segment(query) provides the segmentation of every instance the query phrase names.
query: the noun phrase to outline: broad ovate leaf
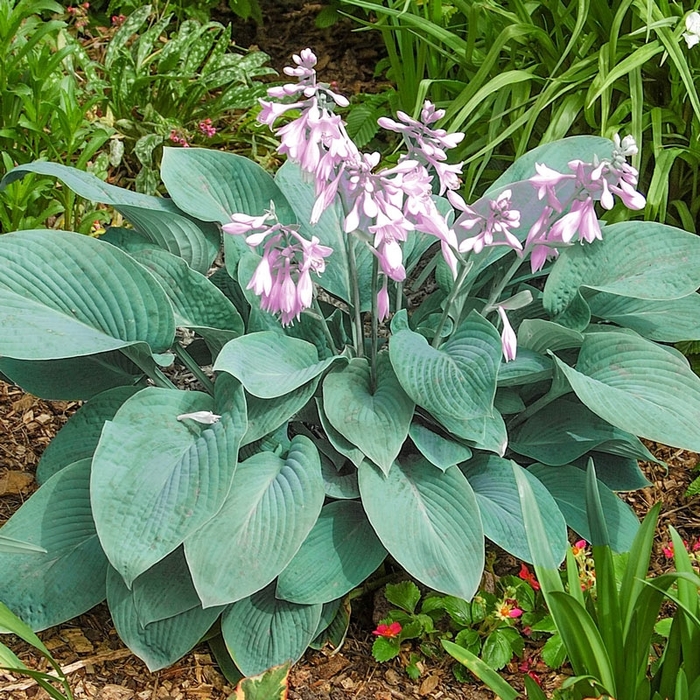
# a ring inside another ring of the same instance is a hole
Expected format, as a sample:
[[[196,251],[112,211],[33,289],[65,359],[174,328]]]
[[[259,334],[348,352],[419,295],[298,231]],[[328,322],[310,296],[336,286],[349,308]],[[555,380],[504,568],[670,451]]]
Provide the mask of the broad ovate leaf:
[[[297,603],[326,603],[341,597],[360,584],[377,569],[386,556],[386,551],[377,537],[359,501],[331,501],[322,510],[316,523],[297,553],[278,578],[276,592],[278,598]]]
[[[247,459],[238,466],[231,490],[220,511],[185,541],[185,553],[200,598],[206,606],[229,603],[240,600],[262,589],[284,570],[298,550],[316,522],[324,501],[324,488],[318,452],[312,442],[304,436],[298,435],[293,438],[287,456],[283,459],[272,452],[260,452]]]
[[[400,330],[393,335],[390,342],[390,356],[392,365],[402,387],[415,403],[425,408],[434,415],[447,416],[462,420],[491,416],[501,353],[501,339],[493,325],[476,312],[471,312],[449,339],[437,349],[433,348],[422,335],[408,329]]]
[[[369,520],[385,548],[408,572],[426,585],[438,591],[470,600],[478,588],[484,563],[484,536],[479,508],[473,491],[466,478],[457,467],[450,467],[443,473],[422,457],[395,463],[387,476],[376,467],[366,462],[359,466],[359,483],[362,503]]]
[[[213,409],[211,397],[200,393],[148,387],[131,398],[117,411],[113,420],[106,423],[94,456],[91,489],[95,521],[102,545],[112,564],[129,585],[140,575],[178,547],[187,537],[219,511],[228,493],[234,475],[239,445],[246,428],[244,397],[240,389],[234,407],[213,424],[205,424],[189,419],[178,420],[178,416]]]
[[[140,658],[145,662],[151,672],[170,666],[183,656],[195,646],[214,623],[222,611],[221,607],[213,607],[205,609],[198,607],[191,608],[186,611],[143,626],[135,604],[135,591],[128,588],[117,571],[110,567],[107,579],[107,600],[114,625],[122,641]]]
[[[312,344],[300,339],[289,337],[273,331],[259,331],[236,338],[228,342],[221,351],[214,366],[215,371],[224,371],[236,377],[250,394],[262,399],[270,399],[283,396],[306,384],[322,373],[336,361],[345,359],[337,355],[319,362],[317,349]]]
[[[173,313],[164,291],[150,274],[119,249],[93,238],[70,232],[49,230],[28,230],[4,235],[0,239],[0,265],[3,271],[0,281],[0,325],[4,329],[0,341],[0,355],[27,360],[48,360],[96,354],[126,347],[145,342],[154,353],[168,350],[174,340],[175,327]]]
[[[323,409],[326,416],[335,429],[383,470],[387,472],[398,455],[407,436],[415,405],[401,387],[393,371],[388,353],[382,353],[377,357],[376,376],[376,386],[372,388],[372,377],[369,364],[365,358],[355,358],[343,367],[327,375],[323,383]]]
[[[255,676],[270,667],[288,662],[295,663],[302,655],[314,637],[320,621],[323,604],[302,605],[276,599],[273,584],[264,589],[229,606],[222,616],[221,629],[227,648],[237,667],[247,676]]]
[[[544,306],[553,317],[563,312],[576,297],[581,286],[600,291],[633,298],[652,300],[680,299],[696,291],[700,266],[700,238],[677,228],[653,222],[627,221],[603,227],[603,238],[587,245],[576,245],[562,249],[546,282],[543,299]]]
[[[498,545],[518,558],[533,563],[533,558],[528,545],[524,519],[512,462],[492,455],[481,455],[460,465],[475,494],[480,510],[485,536]],[[524,475],[528,478],[541,512],[549,544],[552,551],[552,557],[557,564],[563,560],[567,546],[566,522],[554,499],[544,486],[525,470]]]
[[[24,541],[46,552],[0,553],[0,598],[33,629],[40,630],[59,624],[85,612],[102,601],[105,596],[105,583],[108,564],[97,537],[91,511],[89,493],[90,459],[82,459],[64,468],[53,476],[20,507],[0,530],[1,536]]]
[[[700,433],[697,428],[700,414],[700,378],[694,374],[683,357],[634,334],[615,331],[592,333],[586,337],[574,369],[555,357],[555,361],[578,397],[588,408],[609,423],[627,432],[655,441],[700,453]]]

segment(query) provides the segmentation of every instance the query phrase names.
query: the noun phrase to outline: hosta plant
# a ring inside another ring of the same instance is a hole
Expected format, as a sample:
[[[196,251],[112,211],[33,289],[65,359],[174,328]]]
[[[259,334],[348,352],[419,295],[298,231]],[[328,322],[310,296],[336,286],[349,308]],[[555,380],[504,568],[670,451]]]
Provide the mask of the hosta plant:
[[[0,598],[36,630],[58,624],[106,599],[122,640],[154,670],[173,663],[208,633],[246,676],[299,657],[309,644],[342,639],[348,615],[346,596],[390,556],[419,581],[447,595],[469,600],[479,587],[486,537],[524,561],[532,562],[514,472],[528,480],[544,518],[545,544],[555,562],[566,555],[566,524],[590,540],[584,504],[585,461],[595,457],[602,505],[614,550],[627,548],[639,527],[633,513],[613,492],[645,486],[637,460],[653,459],[637,436],[699,451],[700,380],[668,342],[700,338],[700,238],[650,221],[602,224],[597,207],[644,206],[625,156],[634,151],[633,141],[580,137],[551,144],[525,155],[479,200],[469,205],[458,195],[460,165],[448,163],[446,151],[462,138],[430,126],[442,115],[427,103],[418,122],[403,114],[380,123],[405,135],[407,153],[388,169],[353,145],[332,108],[346,100],[316,80],[314,54],[305,49],[287,72],[299,82],[271,89],[259,118],[270,126],[286,110],[297,117],[276,131],[288,160],[273,177],[245,157],[203,149],[165,149],[160,171],[168,199],[125,191],[70,168],[43,162],[15,168],[2,181],[8,183],[30,172],[55,176],[84,198],[111,205],[130,226],[110,228],[100,240],[64,231],[19,231],[0,238],[0,372],[30,392],[46,398],[87,400],[44,452],[36,476],[42,487],[3,526],[1,534],[47,551],[0,554]],[[171,365],[185,367],[200,384],[174,385]]]

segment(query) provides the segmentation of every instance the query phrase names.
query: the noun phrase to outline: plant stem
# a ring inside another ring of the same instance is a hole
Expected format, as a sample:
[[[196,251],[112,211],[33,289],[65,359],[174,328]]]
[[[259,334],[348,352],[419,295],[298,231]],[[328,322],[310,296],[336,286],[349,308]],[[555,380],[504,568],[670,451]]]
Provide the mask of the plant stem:
[[[176,341],[173,346],[174,351],[177,356],[189,371],[197,378],[208,393],[213,396],[214,394],[214,385],[210,378],[207,376],[187,351],[180,343]]]
[[[445,306],[433,339],[432,345],[436,350],[439,346],[441,341],[441,334],[454,302],[459,294],[468,274],[473,266],[472,261],[467,261],[462,267],[446,300]]]
[[[376,389],[377,357],[378,335],[378,307],[377,303],[378,279],[379,266],[377,257],[373,255],[373,261],[371,287],[371,343],[370,366],[370,391],[373,396]]]
[[[485,317],[496,309],[497,305],[495,303],[507,285],[511,280],[523,262],[522,258],[516,255],[516,258],[499,282],[493,289],[482,311],[482,315]]]
[[[347,247],[350,283],[352,295],[353,319],[354,323],[353,328],[353,338],[357,357],[364,357],[364,335],[360,299],[359,283],[357,269],[357,263],[355,253],[355,239],[350,234],[347,239],[348,243]]]
[[[327,342],[331,350],[334,355],[338,354],[338,351],[335,345],[335,343],[326,319],[322,311],[316,296],[313,297],[313,308],[315,313],[311,314],[320,321]]]

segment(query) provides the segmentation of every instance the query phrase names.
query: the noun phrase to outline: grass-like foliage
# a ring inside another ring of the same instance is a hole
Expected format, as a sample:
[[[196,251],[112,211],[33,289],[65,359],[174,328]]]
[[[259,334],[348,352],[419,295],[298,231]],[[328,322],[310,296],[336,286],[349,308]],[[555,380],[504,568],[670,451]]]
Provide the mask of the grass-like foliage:
[[[272,127],[286,110],[298,115],[276,131],[289,161],[273,176],[245,157],[202,148],[165,148],[160,171],[167,199],[115,187],[77,169],[43,161],[16,167],[3,178],[0,188],[31,174],[52,175],[83,198],[111,206],[129,225],[113,226],[99,239],[57,229],[20,231],[0,236],[0,373],[38,397],[86,400],[44,453],[36,474],[41,486],[0,530],[5,542],[20,541],[45,551],[0,552],[0,598],[36,630],[70,619],[106,599],[120,637],[154,670],[175,662],[213,628],[211,642],[247,676],[300,657],[307,646],[342,641],[350,617],[346,597],[391,556],[424,585],[455,598],[470,599],[480,586],[486,537],[528,563],[544,548],[556,564],[565,558],[568,525],[589,541],[596,533],[584,506],[586,460],[595,457],[601,508],[613,550],[629,549],[639,526],[633,512],[613,492],[647,485],[636,461],[653,459],[638,436],[699,452],[700,380],[670,343],[698,339],[700,237],[656,222],[601,223],[597,214],[618,204],[638,210],[645,204],[627,157],[636,151],[631,138],[576,137],[548,144],[520,157],[483,197],[468,205],[459,194],[459,165],[448,164],[445,152],[462,138],[431,126],[442,115],[426,102],[420,120],[380,118],[381,127],[403,133],[408,150],[389,168],[355,146],[332,107],[347,100],[316,79],[316,57],[306,48],[288,71],[298,82],[271,88],[259,119]],[[520,480],[528,482],[545,520],[534,545],[527,531],[529,510],[519,498]],[[198,390],[177,388],[163,369],[174,364],[186,368],[199,383]]]
[[[700,103],[696,86],[700,69],[700,48],[689,48],[684,39],[687,13],[681,4],[662,0],[540,0],[530,3],[513,0],[487,4],[476,0],[341,0],[343,8],[366,11],[365,25],[381,32],[389,55],[387,73],[397,86],[398,108],[415,115],[426,97],[448,111],[442,125],[450,131],[461,130],[470,134],[458,153],[468,164],[466,183],[471,193],[482,192],[511,162],[531,148],[574,134],[595,133],[609,137],[623,129],[634,136],[640,150],[633,160],[648,197],[646,218],[673,224],[694,232],[699,206],[697,174],[699,161]]]

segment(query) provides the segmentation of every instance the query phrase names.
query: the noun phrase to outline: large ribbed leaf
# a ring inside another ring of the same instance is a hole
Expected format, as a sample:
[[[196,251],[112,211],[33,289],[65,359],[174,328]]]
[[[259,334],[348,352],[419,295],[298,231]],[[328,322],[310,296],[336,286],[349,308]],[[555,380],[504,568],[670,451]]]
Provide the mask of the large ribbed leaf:
[[[541,481],[554,498],[565,519],[568,526],[589,542],[591,537],[584,495],[585,491],[586,473],[582,470],[572,466],[550,467],[540,464],[529,466],[527,471]],[[629,551],[639,526],[639,522],[630,507],[616,496],[605,484],[598,480],[598,487],[612,549],[618,552]]]
[[[42,455],[37,468],[37,481],[41,484],[54,474],[75,461],[86,458],[91,458],[97,446],[105,421],[111,420],[124,402],[139,390],[135,387],[118,387],[101,393],[82,406],[68,421],[51,441]]]
[[[278,598],[298,603],[326,603],[341,597],[361,583],[376,570],[386,556],[386,551],[377,537],[360,503],[356,501],[333,501],[324,506],[316,523],[297,553],[278,578],[276,592]]]
[[[0,357],[0,371],[27,392],[47,400],[88,400],[106,390],[125,385],[133,386],[144,373],[119,350],[81,357],[74,357],[52,360],[18,360],[7,357]]]
[[[222,617],[221,628],[226,645],[237,667],[247,676],[255,675],[270,667],[290,661],[294,663],[299,659],[313,639],[320,620],[323,604],[301,605],[281,600],[275,597],[273,584],[249,597],[239,601],[227,608]]]
[[[265,399],[281,397],[309,382],[323,372],[336,361],[345,359],[336,355],[320,362],[315,346],[305,341],[280,334],[273,331],[261,331],[230,340],[224,347],[218,356],[214,367],[215,371],[224,371],[236,377],[250,394]]]
[[[700,294],[694,293],[679,299],[660,300],[660,301],[633,298],[604,293],[597,293],[587,300],[593,315],[613,322],[621,326],[627,327],[652,340],[666,342],[676,342],[684,340],[700,340]]]
[[[63,469],[51,478],[20,507],[0,530],[3,536],[24,541],[43,549],[46,553],[0,553],[0,599],[35,630],[45,629],[82,614],[103,600],[105,596],[105,580],[108,564],[97,537],[90,507],[89,492],[90,459],[83,459]]]
[[[420,457],[403,463],[396,462],[387,476],[366,461],[359,467],[359,481],[362,503],[369,519],[381,542],[395,559],[412,575],[431,588],[461,598],[470,599],[478,588],[484,564],[484,538],[479,508],[471,486],[458,467],[451,467],[442,473],[424,458]]]
[[[206,338],[208,329],[229,331],[232,337],[243,334],[244,328],[243,320],[236,308],[220,290],[203,275],[191,269],[183,260],[168,252],[156,249],[132,253],[132,257],[149,270],[162,286],[173,306],[177,326],[193,329]]]
[[[286,223],[295,223],[296,218],[288,202],[270,175],[261,167],[249,159],[235,154],[199,148],[182,149],[178,148],[164,148],[161,166],[161,177],[174,203],[182,210],[203,221],[227,223],[233,213],[245,213],[251,215],[259,215],[270,208],[270,201],[274,202],[275,211],[280,220]]]
[[[409,431],[409,435],[416,447],[427,460],[444,471],[449,467],[469,459],[472,455],[471,449],[465,445],[435,432],[417,421],[412,421]]]
[[[175,549],[189,535],[219,511],[227,495],[235,472],[239,443],[246,429],[244,397],[240,389],[233,407],[216,423],[207,426],[190,419],[178,420],[178,415],[213,409],[211,397],[200,393],[148,387],[132,397],[117,412],[113,420],[106,423],[93,459],[91,494],[96,527],[107,556],[128,584]]]
[[[324,501],[324,490],[318,451],[308,438],[299,435],[294,437],[286,458],[282,459],[272,452],[260,452],[239,464],[229,496],[220,511],[185,541],[185,552],[200,599],[207,606],[238,601],[265,587],[287,566],[316,522]]]
[[[562,250],[546,282],[543,298],[545,308],[554,316],[563,312],[573,300],[582,286],[623,296],[654,300],[679,299],[696,291],[700,266],[700,238],[679,229],[654,222],[629,221],[605,226],[602,239],[587,245],[575,245]]]
[[[500,337],[494,326],[476,312],[472,312],[439,349],[432,348],[423,336],[406,328],[393,334],[390,343],[390,355],[392,364],[402,387],[415,403],[425,408],[435,415],[449,416],[462,420],[491,415],[496,386],[496,379],[500,363],[501,345]]]
[[[19,359],[44,360],[90,355],[125,347],[138,343],[147,343],[153,352],[162,352],[172,345],[175,330],[173,314],[165,293],[150,274],[119,249],[91,237],[63,231],[28,230],[4,235],[0,238],[0,325],[4,329],[0,341],[0,354]]]
[[[356,358],[344,367],[327,375],[323,383],[323,408],[326,416],[335,429],[360,450],[386,473],[398,455],[407,436],[414,409],[414,403],[405,393],[394,374],[388,353],[382,353],[377,356],[376,387],[372,390],[370,365],[365,358]]]
[[[599,417],[577,401],[564,397],[553,402],[538,412],[519,427],[510,440],[510,448],[516,452],[548,465],[559,466],[570,463],[592,450],[598,450],[624,456],[633,456],[639,459],[650,460],[655,459],[637,437],[610,424]]]
[[[522,509],[513,470],[513,462],[494,456],[480,455],[460,465],[475,494],[480,510],[485,536],[498,545],[518,558],[530,562],[534,561],[527,540]],[[567,547],[566,523],[554,499],[544,486],[528,472],[523,472],[529,479],[536,500],[543,515],[543,521],[554,561],[558,564],[563,560]]]
[[[589,333],[582,347],[575,370],[556,358],[556,362],[580,400],[594,413],[618,428],[648,439],[700,453],[700,432],[697,427],[700,414],[700,378],[694,374],[683,357],[631,333],[615,332]]]
[[[114,625],[121,639],[137,656],[143,660],[152,672],[171,665],[194,647],[213,624],[223,609],[219,607],[203,609],[199,607],[191,608],[184,612],[152,623],[144,627],[139,618],[134,600],[135,590],[129,590],[117,571],[110,567],[107,577],[107,600]]]
[[[220,233],[216,227],[191,220],[169,199],[137,193],[106,183],[90,173],[65,165],[42,161],[17,166],[7,173],[0,183],[0,189],[30,172],[57,177],[80,196],[91,201],[111,205],[133,224],[140,235],[166,250],[183,258],[193,268],[204,274],[208,270],[220,247]]]
[[[292,416],[302,409],[313,396],[319,383],[317,378],[283,396],[272,399],[260,399],[254,396],[247,396],[248,429],[242,441],[242,445],[247,445],[272,432],[289,420]],[[225,374],[220,376],[231,376]]]
[[[338,200],[325,209],[318,223],[314,225],[308,224],[316,198],[314,182],[305,175],[297,164],[288,161],[276,172],[275,181],[287,198],[301,223],[301,230],[308,239],[315,235],[321,243],[333,249],[333,254],[327,258],[324,272],[318,279],[319,285],[333,295],[349,303],[353,303],[348,260],[348,246],[353,244],[357,266],[357,277],[362,311],[371,309],[372,252],[368,246],[360,243],[356,237],[345,233],[343,225],[345,215],[341,204]]]

